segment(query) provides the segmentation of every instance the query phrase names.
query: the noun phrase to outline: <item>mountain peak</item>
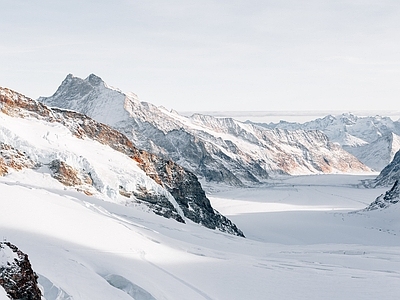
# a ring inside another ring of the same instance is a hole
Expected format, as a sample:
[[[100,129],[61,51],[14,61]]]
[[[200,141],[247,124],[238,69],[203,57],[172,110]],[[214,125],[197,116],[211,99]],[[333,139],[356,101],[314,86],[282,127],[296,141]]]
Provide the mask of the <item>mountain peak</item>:
[[[91,74],[84,80],[86,81],[90,83],[90,84],[94,86],[98,86],[105,83],[104,82],[99,76],[98,76],[92,73],[93,74]]]
[[[74,76],[72,73],[69,73],[65,79],[66,80],[70,80],[75,77]]]
[[[120,91],[109,87],[100,77],[94,74],[91,74],[84,79],[68,74],[66,78],[52,96],[48,97],[41,97],[37,100],[49,106],[78,111],[82,113],[96,118],[100,122],[113,125],[124,120],[129,117],[129,114],[125,111],[124,106],[126,95]]]

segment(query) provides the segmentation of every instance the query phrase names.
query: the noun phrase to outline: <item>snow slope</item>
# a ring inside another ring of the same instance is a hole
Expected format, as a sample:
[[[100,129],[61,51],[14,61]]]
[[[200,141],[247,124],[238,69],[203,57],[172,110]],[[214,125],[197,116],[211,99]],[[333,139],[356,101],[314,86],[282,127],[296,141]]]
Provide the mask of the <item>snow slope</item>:
[[[9,299],[6,292],[5,291],[1,286],[0,289],[0,300],[9,300]]]
[[[27,253],[34,269],[39,275],[46,299],[270,299],[395,299],[400,291],[398,284],[400,276],[400,229],[399,208],[395,205],[383,211],[348,213],[367,206],[383,189],[366,189],[358,187],[361,180],[367,177],[337,175],[301,176],[270,182],[270,187],[246,189],[228,189],[214,192],[211,197],[213,204],[246,229],[246,239],[207,229],[194,223],[183,224],[129,207],[125,207],[80,193],[64,186],[54,179],[29,169],[25,169],[0,178],[1,203],[0,228],[3,237],[18,245],[20,249]]]

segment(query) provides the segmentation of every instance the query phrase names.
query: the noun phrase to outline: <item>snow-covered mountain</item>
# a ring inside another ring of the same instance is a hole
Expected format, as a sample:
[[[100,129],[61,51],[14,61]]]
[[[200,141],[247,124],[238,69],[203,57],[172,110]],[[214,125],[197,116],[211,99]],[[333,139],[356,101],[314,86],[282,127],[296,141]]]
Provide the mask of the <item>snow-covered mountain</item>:
[[[272,174],[304,174],[323,173],[364,172],[370,170],[353,156],[345,151],[339,146],[330,142],[325,134],[318,131],[271,129],[263,129],[258,126],[243,123],[230,118],[218,118],[197,114],[190,117],[184,117],[173,111],[169,111],[162,107],[157,107],[149,103],[139,101],[136,95],[121,92],[108,86],[98,77],[93,74],[84,79],[68,75],[52,97],[42,97],[38,100],[49,106],[78,111],[113,127],[127,135],[135,145],[148,151],[171,159],[208,181],[222,182],[234,185],[240,185],[265,181]]]
[[[338,116],[329,115],[323,118],[319,118],[302,124],[298,123],[282,121],[278,123],[262,124],[257,124],[267,128],[278,128],[290,130],[318,130],[323,132],[328,136],[331,141],[339,143],[344,149],[355,156],[362,162],[371,168],[378,171],[382,170],[393,158],[395,154],[400,148],[400,121],[394,121],[388,117],[375,116],[367,117],[359,117],[350,113],[346,113]]]
[[[184,223],[190,220],[212,229],[216,229],[236,235],[243,236],[242,232],[226,218],[213,209],[200,184],[195,175],[170,160],[166,160],[137,148],[121,133],[80,113],[58,109],[51,109],[40,103],[8,89],[0,88],[0,176],[18,170],[29,168],[45,177],[50,175],[67,187],[71,187],[87,195],[93,195],[104,200],[126,206],[136,206],[140,209],[150,210],[159,215]]]

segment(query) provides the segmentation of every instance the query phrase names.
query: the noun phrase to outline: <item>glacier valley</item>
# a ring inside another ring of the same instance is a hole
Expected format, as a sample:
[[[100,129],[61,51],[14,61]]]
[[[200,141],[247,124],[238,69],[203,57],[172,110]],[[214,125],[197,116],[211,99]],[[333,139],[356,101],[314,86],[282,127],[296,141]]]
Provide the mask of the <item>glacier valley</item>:
[[[84,194],[65,186],[45,174],[27,169],[0,178],[1,201],[0,226],[3,239],[10,240],[28,253],[34,270],[38,273],[45,299],[261,299],[375,299],[380,298],[395,299],[400,290],[398,283],[400,276],[400,227],[399,208],[394,205],[386,210],[360,211],[375,199],[386,188],[368,189],[359,186],[361,181],[375,176],[338,175],[296,176],[275,181],[263,188],[233,188],[209,187],[212,204],[221,212],[233,220],[246,233],[247,239],[208,229],[194,223],[183,224],[131,207],[126,207]]]
[[[124,300],[311,299],[397,299],[400,289],[400,155],[399,122],[383,117],[360,117],[350,114],[320,118],[308,123],[275,123],[245,122],[199,114],[188,116],[140,101],[136,95],[111,88],[94,74],[83,80],[69,74],[54,95],[34,100],[5,88],[0,88],[0,279],[0,300],[10,299],[9,286],[21,273],[16,263],[27,264],[28,257],[41,295],[28,299],[51,300]]]

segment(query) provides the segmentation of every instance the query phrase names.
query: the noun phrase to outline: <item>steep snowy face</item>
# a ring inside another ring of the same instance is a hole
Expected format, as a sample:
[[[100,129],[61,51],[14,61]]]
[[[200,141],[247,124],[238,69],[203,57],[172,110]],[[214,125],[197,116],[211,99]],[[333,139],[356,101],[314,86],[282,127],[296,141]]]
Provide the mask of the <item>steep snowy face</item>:
[[[51,98],[52,99],[51,103],[45,98],[39,98],[40,101],[47,105],[77,111],[89,116],[96,116],[97,121],[114,126],[129,117],[124,108],[124,106],[126,95],[117,90],[107,86],[102,79],[93,74],[89,75],[86,79],[81,79],[69,74],[55,93]],[[131,94],[130,97],[134,98],[135,94]]]
[[[258,124],[268,128],[281,128],[291,130],[296,130],[300,129],[307,130],[319,130],[325,133],[331,141],[339,143],[344,149],[355,156],[362,162],[368,166],[376,170],[381,170],[393,159],[394,155],[400,148],[400,121],[394,121],[388,117],[375,116],[371,117],[359,117],[349,113],[336,116],[329,115],[325,117],[301,124],[297,123],[283,122],[275,124]]]
[[[400,179],[400,149],[395,155],[393,159],[380,173],[377,177],[372,183],[372,185],[376,187],[379,186],[389,186],[393,184],[395,182]]]
[[[42,104],[10,90],[0,88],[0,174],[5,175],[24,168],[30,168],[56,179],[63,184],[89,195],[95,194],[99,198],[124,205],[145,208],[155,213],[184,223],[186,218],[212,229],[216,229],[237,235],[243,236],[242,232],[226,218],[214,210],[211,205],[195,175],[169,160],[166,160],[135,147],[125,135],[80,113],[58,109],[50,109]]]
[[[258,126],[247,124],[228,118],[221,119],[197,114],[188,118],[149,103],[141,102],[136,98],[113,90],[105,91],[106,85],[102,84],[102,90],[95,87],[87,89],[87,80],[75,79],[69,75],[52,97],[38,99],[49,105],[75,110],[87,114],[98,121],[102,121],[102,107],[87,109],[88,97],[93,105],[106,102],[119,103],[120,108],[124,108],[129,117],[124,116],[120,119],[108,124],[127,135],[137,146],[156,154],[173,160],[208,181],[221,182],[233,185],[240,185],[261,182],[269,178],[269,174],[298,174],[360,172],[370,171],[369,169],[340,147],[331,143],[322,132],[299,130],[293,132],[279,129],[263,129]],[[110,100],[110,95],[116,96],[116,100]],[[78,88],[76,83],[80,83],[82,87]],[[76,90],[85,91],[77,94]]]

